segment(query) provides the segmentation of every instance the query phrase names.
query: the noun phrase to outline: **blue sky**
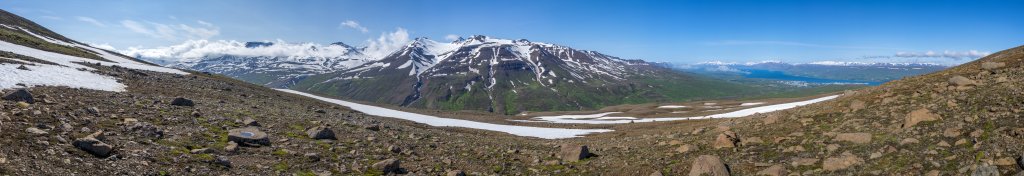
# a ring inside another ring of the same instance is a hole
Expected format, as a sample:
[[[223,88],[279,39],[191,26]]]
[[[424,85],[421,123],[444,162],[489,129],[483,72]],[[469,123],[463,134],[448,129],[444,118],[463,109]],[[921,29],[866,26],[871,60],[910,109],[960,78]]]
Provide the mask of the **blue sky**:
[[[411,37],[426,37],[442,41],[449,35],[465,36],[479,34],[512,39],[522,38],[601,52],[625,58],[686,63],[716,60],[736,62],[770,60],[805,62],[824,60],[857,61],[884,61],[895,59],[924,62],[964,62],[977,53],[993,52],[1024,44],[1024,1],[946,1],[938,0],[916,1],[762,1],[587,1],[583,0],[471,1],[467,0],[411,1],[376,0],[370,1],[320,1],[200,0],[150,1],[118,0],[91,1],[65,0],[0,0],[0,8],[28,18],[66,36],[85,42],[110,45],[119,49],[131,47],[149,48],[172,45],[198,39],[250,41],[275,40],[324,43],[341,42],[360,45],[401,28],[407,30]]]

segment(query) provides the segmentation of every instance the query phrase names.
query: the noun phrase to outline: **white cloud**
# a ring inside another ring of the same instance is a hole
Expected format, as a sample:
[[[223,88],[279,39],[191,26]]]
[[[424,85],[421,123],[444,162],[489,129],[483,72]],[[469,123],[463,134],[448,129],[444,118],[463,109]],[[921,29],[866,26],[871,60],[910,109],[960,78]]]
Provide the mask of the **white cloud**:
[[[363,33],[366,33],[370,31],[365,27],[361,26],[358,22],[352,20],[348,20],[341,23],[340,22],[339,28],[350,28],[355,29]]]
[[[75,18],[79,21],[80,21],[92,24],[96,26],[103,27],[107,27],[107,25],[93,18],[81,16],[76,16]]]
[[[175,20],[179,19],[175,16],[171,15],[167,17],[170,19]]]
[[[918,52],[899,52],[894,55],[895,57],[912,58],[940,58],[961,59],[980,58],[991,54],[991,52],[981,52],[977,50],[972,50],[961,52],[951,51],[947,50],[940,53],[934,51]]]
[[[160,64],[192,61],[206,57],[215,57],[227,55],[240,56],[264,56],[294,58],[298,59],[316,57],[343,57],[348,58],[371,59],[381,58],[398,50],[412,42],[407,31],[402,28],[397,28],[395,32],[383,33],[377,39],[367,39],[365,47],[361,52],[353,52],[347,47],[336,45],[326,45],[311,43],[291,43],[281,40],[273,41],[272,45],[261,47],[249,48],[245,47],[245,42],[230,40],[188,40],[176,45],[152,48],[130,47],[124,50],[117,50],[112,48],[105,48],[104,44],[89,44],[97,47],[114,50],[129,56],[136,57]],[[157,33],[151,30],[147,31],[139,29],[144,32]]]
[[[181,38],[188,39],[207,39],[219,35],[219,28],[212,24],[204,21],[197,21],[197,23],[201,25],[195,27],[184,24],[177,24],[177,25],[152,22],[147,22],[144,24],[131,20],[122,20],[121,22],[122,26],[134,32],[146,35],[150,37],[167,40],[176,40]]]
[[[453,34],[449,34],[445,36],[445,39],[450,41],[454,41],[460,39],[458,38],[462,38],[460,36]]]
[[[371,57],[376,58],[381,58],[388,55],[406,45],[411,42],[408,32],[402,28],[397,28],[395,32],[387,33],[382,33],[380,37],[375,40],[367,40],[368,45],[364,52],[366,54]]]

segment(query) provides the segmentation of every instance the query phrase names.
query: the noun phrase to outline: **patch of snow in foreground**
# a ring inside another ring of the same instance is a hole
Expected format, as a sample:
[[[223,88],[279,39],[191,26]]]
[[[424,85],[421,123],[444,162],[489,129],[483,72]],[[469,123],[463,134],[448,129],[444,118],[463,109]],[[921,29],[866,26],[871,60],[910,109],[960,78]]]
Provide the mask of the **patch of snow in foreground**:
[[[668,109],[683,108],[687,107],[689,106],[675,105],[663,105],[665,106],[660,106],[656,108],[664,109]]]
[[[495,124],[486,123],[457,119],[437,117],[395,110],[334,99],[323,97],[288,89],[275,89],[280,91],[305,96],[327,102],[349,107],[354,110],[362,112],[371,115],[396,118],[401,119],[408,120],[433,126],[448,127],[459,127],[485,130],[502,132],[520,136],[536,137],[547,139],[555,139],[579,137],[583,135],[594,133],[610,132],[614,130],[602,129],[574,129],[552,128],[533,127]]]
[[[25,70],[17,69],[21,64],[0,64],[0,89],[16,88],[21,87],[16,84],[24,84],[29,87],[36,86],[67,86],[73,88],[82,88],[117,92],[125,90],[125,86],[119,83],[112,77],[101,75],[86,71],[80,71],[74,68],[60,66],[40,64],[36,66],[30,65],[24,65],[30,70]]]
[[[758,113],[763,113],[793,108],[801,106],[837,98],[839,95],[833,95],[820,98],[804,101],[764,106],[745,109],[726,113],[703,116],[691,117],[677,117],[655,118],[638,118],[628,119],[631,117],[603,117],[606,115],[619,112],[610,112],[586,115],[570,115],[548,116],[542,116],[531,118],[534,120],[524,121],[522,122],[536,122],[559,123],[594,124],[615,124],[664,121],[689,120],[701,119],[724,118],[731,118],[748,116]]]

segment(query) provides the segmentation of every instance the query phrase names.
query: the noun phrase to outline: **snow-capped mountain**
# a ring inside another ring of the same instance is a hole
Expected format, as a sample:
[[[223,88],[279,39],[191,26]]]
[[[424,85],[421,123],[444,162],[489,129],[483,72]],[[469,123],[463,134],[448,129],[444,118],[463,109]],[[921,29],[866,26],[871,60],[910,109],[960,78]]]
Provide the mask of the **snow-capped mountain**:
[[[447,43],[419,38],[391,54],[355,67],[326,74],[307,77],[295,83],[292,89],[396,105],[444,109],[471,109],[510,113],[528,110],[568,110],[589,109],[622,102],[639,102],[672,100],[699,97],[700,95],[674,92],[725,83],[694,78],[689,75],[674,72],[641,60],[627,60],[593,51],[579,50],[564,46],[525,40],[500,39],[479,35]]]

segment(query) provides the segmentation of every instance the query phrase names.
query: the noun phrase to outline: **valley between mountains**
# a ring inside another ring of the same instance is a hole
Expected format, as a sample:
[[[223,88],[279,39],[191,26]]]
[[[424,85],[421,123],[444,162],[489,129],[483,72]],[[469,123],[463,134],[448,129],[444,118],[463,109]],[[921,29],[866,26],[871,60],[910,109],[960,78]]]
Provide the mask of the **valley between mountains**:
[[[8,11],[0,11],[0,90],[0,145],[0,175],[593,175],[1024,175],[1024,84],[1024,47],[1010,48],[964,64],[927,73],[913,74],[875,86],[855,85],[826,85],[794,88],[763,80],[742,79],[756,84],[718,79],[737,75],[704,76],[638,60],[632,60],[547,43],[476,36],[445,43],[420,38],[392,52],[381,53],[339,43],[323,46],[301,46],[319,52],[335,52],[331,57],[274,57],[224,54],[164,62],[120,54],[70,39]],[[279,43],[232,43],[240,52],[287,46]],[[785,70],[810,75],[816,72],[799,69]]]

